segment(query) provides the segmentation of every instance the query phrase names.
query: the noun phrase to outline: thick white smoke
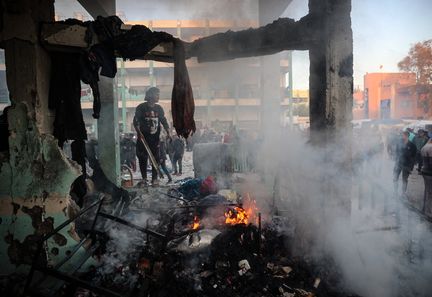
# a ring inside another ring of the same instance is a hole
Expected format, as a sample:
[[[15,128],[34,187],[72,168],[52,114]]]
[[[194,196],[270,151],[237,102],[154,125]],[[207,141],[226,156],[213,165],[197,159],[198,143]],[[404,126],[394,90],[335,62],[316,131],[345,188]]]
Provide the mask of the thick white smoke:
[[[274,137],[273,149],[266,147],[259,155],[259,159],[267,164],[278,164],[271,172],[277,173],[280,199],[279,209],[284,210],[283,214],[296,218],[296,238],[291,247],[300,255],[312,256],[318,261],[325,256],[331,256],[342,270],[344,279],[347,285],[360,295],[368,297],[405,296],[430,296],[432,287],[432,242],[430,223],[424,220],[416,213],[408,209],[394,192],[392,178],[393,162],[384,152],[384,145],[379,143],[379,136],[370,134],[360,138],[356,136],[351,144],[348,138],[326,148],[314,146],[308,143],[307,137],[296,132],[289,132],[280,137]],[[353,145],[352,172],[344,162],[350,162],[344,157],[349,146]],[[375,146],[382,147],[381,152],[371,156],[362,153]],[[348,209],[346,201],[352,204]]]

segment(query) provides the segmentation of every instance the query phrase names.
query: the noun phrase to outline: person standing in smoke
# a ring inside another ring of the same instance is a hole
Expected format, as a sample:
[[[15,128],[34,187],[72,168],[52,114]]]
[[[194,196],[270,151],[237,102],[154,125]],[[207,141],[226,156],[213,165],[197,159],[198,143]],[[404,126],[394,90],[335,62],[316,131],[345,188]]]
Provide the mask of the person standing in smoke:
[[[428,215],[432,215],[432,133],[429,133],[429,139],[427,143],[423,147],[421,151],[421,155],[423,159],[421,173],[424,179],[424,183],[425,187],[424,191],[424,195],[423,212]]]
[[[421,129],[419,129],[417,135],[414,136],[413,142],[416,146],[417,150],[417,154],[416,158],[418,168],[417,166],[418,173],[419,172],[421,172],[422,164],[423,163],[422,160],[421,151],[423,147],[427,143],[429,139],[427,134],[425,130]]]
[[[158,104],[160,91],[155,87],[151,87],[145,94],[145,102],[137,106],[133,122],[135,128],[137,132],[138,138],[136,148],[136,152],[138,159],[143,181],[142,184],[147,185],[147,164],[149,156],[141,139],[143,136],[149,147],[157,162],[159,162],[159,139],[162,125],[166,132],[169,139],[170,137],[169,126],[166,118],[165,117],[163,108]],[[152,185],[158,185],[158,170],[152,164]]]
[[[182,161],[185,149],[185,145],[183,140],[178,136],[175,136],[172,142],[173,161],[174,175],[178,175],[178,176],[182,175]],[[177,170],[177,166],[178,164],[178,168]]]
[[[396,160],[393,175],[393,180],[396,194],[398,190],[398,180],[401,173],[402,173],[402,194],[406,194],[408,178],[410,174],[414,167],[417,150],[415,145],[409,140],[410,133],[407,131],[402,132],[402,140],[398,144],[396,148]]]
[[[166,137],[161,136],[159,148],[159,159],[161,167],[168,179],[167,183],[168,185],[171,181],[172,183],[172,178],[166,166],[167,154],[167,142],[170,141],[166,139]]]

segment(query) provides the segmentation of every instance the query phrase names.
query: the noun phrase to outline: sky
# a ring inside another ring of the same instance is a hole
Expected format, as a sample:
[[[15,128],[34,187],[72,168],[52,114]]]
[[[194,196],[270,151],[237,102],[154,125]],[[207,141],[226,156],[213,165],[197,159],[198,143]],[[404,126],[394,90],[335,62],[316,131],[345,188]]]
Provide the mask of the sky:
[[[398,72],[397,63],[406,56],[410,48],[414,43],[432,38],[432,0],[352,0],[352,22],[354,45],[354,87],[363,87],[363,76],[368,72]],[[117,0],[117,10],[124,12],[128,20],[161,19],[187,19],[223,16],[227,18],[233,17],[238,18],[253,18],[257,16],[250,10],[256,8],[256,0],[177,0],[168,5],[162,0]],[[293,57],[293,89],[308,89],[309,61],[307,52],[294,52]],[[308,0],[294,0],[281,16],[298,19],[308,13]],[[56,10],[64,17],[73,17],[75,11],[84,12],[83,8],[74,0],[56,0]],[[221,10],[224,4],[229,3],[242,3],[237,5],[237,9]],[[158,3],[156,9],[153,3]]]

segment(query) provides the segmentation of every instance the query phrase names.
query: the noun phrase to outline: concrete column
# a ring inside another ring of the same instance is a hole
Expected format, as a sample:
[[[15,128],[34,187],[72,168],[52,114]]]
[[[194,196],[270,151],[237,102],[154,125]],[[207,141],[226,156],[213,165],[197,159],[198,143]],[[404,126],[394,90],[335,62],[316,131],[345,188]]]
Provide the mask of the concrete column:
[[[345,210],[345,215],[349,213],[351,206],[351,182],[351,126],[353,94],[353,41],[350,16],[351,8],[351,0],[309,0],[310,13],[318,17],[321,21],[320,28],[322,28],[322,40],[311,47],[309,52],[310,60],[310,122],[311,142],[321,149],[327,165],[321,165],[331,167],[338,166],[343,174],[338,174],[334,176],[324,176],[321,184],[326,186],[323,190],[323,209]]]
[[[114,92],[114,79],[112,79],[101,76],[100,79],[99,85],[101,97],[101,107],[100,118],[98,124],[98,144],[99,158],[103,171],[111,181],[118,185],[120,184],[120,165],[119,142],[118,108],[118,99],[117,92]],[[82,6],[95,18],[99,15],[106,17],[111,15],[115,15],[116,9],[116,0],[79,0]]]
[[[353,42],[350,13],[351,11],[351,0],[309,0],[310,13],[320,16],[322,21],[322,41],[313,46],[309,51],[310,63],[310,114],[311,132],[312,140],[321,142],[323,137],[330,141],[334,139],[349,126],[352,119],[353,85]]]
[[[98,146],[99,158],[103,171],[112,182],[118,185],[120,184],[120,164],[119,141],[118,116],[118,101],[117,94],[115,94],[113,84],[114,79],[112,79],[101,76],[100,79],[99,85],[101,97],[101,107],[100,118],[98,121]]]
[[[280,57],[279,53],[274,55],[260,57],[261,70],[260,77],[260,93],[261,115],[261,130],[265,135],[270,136],[269,132],[275,129],[279,126],[280,112],[281,111],[280,104]],[[285,2],[288,3],[291,1],[275,0],[259,0],[259,25],[263,26],[277,19],[284,10],[280,10],[285,6]]]
[[[272,55],[260,57],[260,103],[261,107],[260,118],[260,128],[263,139],[262,149],[267,152],[272,151],[275,142],[280,136],[281,101],[280,82],[280,53]],[[277,19],[291,1],[279,0],[259,0],[259,25],[263,26]],[[264,177],[265,183],[269,191],[273,187],[278,166],[275,162],[276,160],[269,158],[261,165]]]
[[[261,114],[261,131],[268,136],[270,136],[269,132],[274,131],[278,129],[281,109],[280,104],[281,100],[280,95],[280,61],[279,54],[276,55],[260,57],[261,68],[260,79],[260,92]]]
[[[288,54],[289,69],[288,67],[289,78],[288,82],[289,92],[288,96],[289,102],[289,124],[292,129],[293,121],[293,78],[292,55],[292,51],[289,51]]]
[[[121,94],[122,110],[122,119],[123,129],[123,133],[126,133],[130,131],[129,126],[128,124],[127,126],[127,109],[126,94],[125,75],[124,60],[120,58],[120,66],[121,64],[120,73],[120,77],[121,91],[120,96]]]

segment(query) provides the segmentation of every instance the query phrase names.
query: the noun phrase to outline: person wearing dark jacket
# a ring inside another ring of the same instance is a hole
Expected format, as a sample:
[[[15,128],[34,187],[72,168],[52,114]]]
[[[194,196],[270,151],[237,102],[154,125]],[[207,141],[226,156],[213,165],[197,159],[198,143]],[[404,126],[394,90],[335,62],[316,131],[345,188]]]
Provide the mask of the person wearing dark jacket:
[[[174,171],[174,175],[182,175],[182,161],[185,149],[185,145],[183,140],[179,137],[177,136],[173,139],[172,144],[173,163]],[[178,166],[178,171],[177,168],[177,164]]]
[[[413,142],[417,149],[417,153],[416,160],[418,168],[416,169],[420,172],[421,172],[422,164],[423,163],[422,160],[421,151],[423,147],[428,141],[429,139],[427,134],[425,130],[421,129],[419,129],[417,135],[416,134],[413,140]]]
[[[147,185],[147,164],[149,156],[144,145],[140,139],[143,138],[147,143],[151,151],[155,158],[156,162],[159,162],[159,139],[162,125],[166,132],[169,138],[170,137],[169,126],[162,107],[158,104],[160,91],[155,87],[151,87],[146,93],[145,98],[145,102],[137,106],[133,122],[135,128],[137,132],[138,138],[136,148],[136,154],[139,160],[139,164],[144,185]],[[152,184],[157,186],[158,182],[157,176],[158,174],[158,170],[152,164]]]
[[[9,150],[9,138],[10,132],[9,134],[8,116],[8,112],[10,108],[10,106],[6,106],[3,111],[2,115],[0,115],[0,152],[8,152]]]
[[[159,159],[161,167],[168,179],[167,183],[168,183],[172,182],[172,178],[166,166],[167,154],[167,145],[166,138],[165,140],[162,136],[160,141],[159,148]]]
[[[432,215],[432,138],[429,138],[429,141],[423,147],[421,151],[421,155],[423,159],[423,165],[421,169],[421,173],[424,179],[425,190],[424,191],[424,195],[423,212],[430,216]]]
[[[414,167],[416,156],[417,151],[416,147],[409,139],[409,132],[404,131],[402,135],[402,140],[397,144],[396,149],[396,158],[394,170],[393,175],[393,180],[396,194],[398,190],[398,182],[400,174],[402,173],[402,194],[406,194],[408,178],[410,174]]]

